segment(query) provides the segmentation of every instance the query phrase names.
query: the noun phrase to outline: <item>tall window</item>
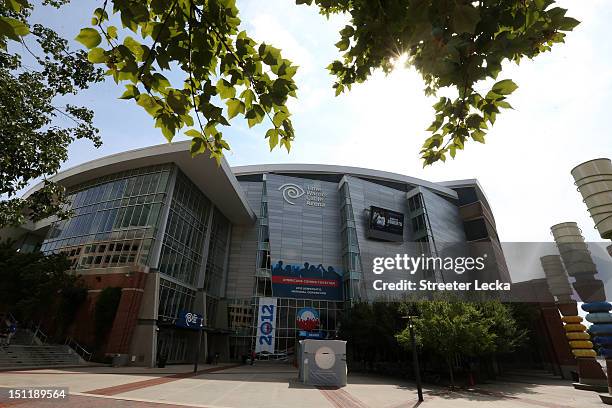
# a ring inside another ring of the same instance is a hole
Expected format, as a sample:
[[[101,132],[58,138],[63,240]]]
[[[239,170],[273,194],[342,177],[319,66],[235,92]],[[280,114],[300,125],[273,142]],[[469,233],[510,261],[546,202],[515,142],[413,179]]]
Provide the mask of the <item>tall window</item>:
[[[44,253],[65,253],[72,261],[72,268],[79,269],[122,266],[133,264],[147,265],[150,249],[155,238],[156,229],[159,223],[161,209],[166,199],[169,177],[173,165],[161,165],[136,169],[99,178],[79,185],[69,190],[67,196],[69,203],[65,209],[72,210],[73,214],[69,219],[53,223],[41,248]]]
[[[161,319],[166,318],[170,319],[175,318],[180,310],[191,310],[196,293],[195,291],[165,279],[161,278],[160,281],[160,290],[158,314]]]
[[[220,211],[215,208],[211,228],[209,249],[207,259],[205,276],[204,281],[204,290],[207,294],[218,297],[222,295],[222,290],[221,286],[223,279],[225,263],[227,256],[227,248],[230,223]]]
[[[195,285],[198,273],[202,265],[202,254],[208,216],[211,209],[211,203],[204,195],[180,170],[177,176],[162,246],[159,268],[161,272],[189,285]]]

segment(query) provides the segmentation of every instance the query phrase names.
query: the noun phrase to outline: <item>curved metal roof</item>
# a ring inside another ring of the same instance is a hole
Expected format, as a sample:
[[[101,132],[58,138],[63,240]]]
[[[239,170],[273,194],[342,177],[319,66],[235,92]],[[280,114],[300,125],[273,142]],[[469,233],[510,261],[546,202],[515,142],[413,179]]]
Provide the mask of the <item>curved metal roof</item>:
[[[351,175],[367,179],[409,184],[415,186],[422,186],[440,194],[453,198],[457,198],[457,193],[447,186],[441,183],[436,183],[400,174],[390,172],[357,167],[337,165],[319,164],[264,164],[260,165],[254,165],[236,166],[232,167],[232,171],[236,176],[261,174],[266,173],[277,173],[301,175],[326,174]]]
[[[485,195],[480,185],[476,179],[440,182],[432,182],[396,173],[357,167],[323,164],[267,164],[238,166],[230,167],[224,158],[219,165],[206,155],[191,156],[189,149],[191,141],[182,141],[157,145],[110,155],[81,164],[60,172],[49,179],[67,187],[71,187],[95,178],[139,167],[168,163],[175,163],[232,222],[240,224],[253,222],[256,216],[239,184],[236,176],[276,173],[291,174],[296,176],[333,174],[338,175],[351,175],[371,180],[405,184],[413,186],[421,186],[441,195],[457,199],[457,193],[452,189],[464,186],[475,186]],[[26,192],[25,198],[41,187],[43,183],[39,183]]]
[[[190,141],[183,141],[152,146],[110,155],[81,164],[60,172],[49,179],[66,187],[71,187],[95,178],[140,167],[169,163],[175,163],[218,208],[229,219],[236,225],[255,222],[256,216],[230,167],[223,158],[219,167],[215,160],[204,154],[192,157],[190,153]],[[39,183],[25,193],[26,197],[43,186]]]

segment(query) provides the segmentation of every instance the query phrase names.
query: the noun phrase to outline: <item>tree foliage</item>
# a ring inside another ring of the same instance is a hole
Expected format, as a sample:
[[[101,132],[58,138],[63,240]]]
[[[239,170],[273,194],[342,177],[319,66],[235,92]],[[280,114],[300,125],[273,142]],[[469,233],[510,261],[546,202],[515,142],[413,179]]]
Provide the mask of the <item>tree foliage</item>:
[[[0,4],[0,118],[3,128],[0,192],[12,199],[0,203],[0,225],[23,222],[25,209],[29,207],[34,218],[43,218],[59,208],[62,190],[52,184],[26,199],[14,198],[15,192],[32,179],[52,174],[66,157],[66,145],[76,138],[87,138],[99,143],[92,121],[92,112],[84,108],[66,106],[60,109],[51,103],[55,96],[73,93],[100,79],[100,72],[91,68],[90,63],[103,65],[107,74],[126,87],[120,98],[133,100],[151,115],[165,137],[170,141],[181,130],[192,139],[191,154],[207,152],[218,161],[230,147],[220,130],[239,115],[252,127],[265,120],[269,128],[266,133],[270,148],[280,145],[289,150],[295,134],[286,104],[289,97],[295,97],[297,88],[294,79],[297,68],[272,45],[256,42],[241,29],[235,0],[101,0],[93,12],[91,26],[82,28],[75,38],[90,51],[70,52],[65,41],[44,26],[28,24],[28,17],[32,7],[28,0],[3,0]],[[512,108],[507,99],[518,87],[510,78],[500,79],[503,63],[535,57],[564,41],[565,35],[579,23],[551,0],[296,0],[297,4],[317,5],[324,16],[346,12],[352,19],[342,30],[336,46],[343,54],[342,59],[330,63],[329,70],[336,78],[335,89],[338,94],[368,79],[374,70],[391,71],[402,56],[421,74],[426,84],[425,93],[432,96],[447,87],[453,96],[441,96],[434,106],[435,116],[421,151],[424,166],[453,156],[470,141],[485,142],[486,134],[502,110]],[[28,35],[34,37],[43,54],[34,57],[40,68],[32,72],[24,67],[19,56],[6,50],[8,40],[24,43]],[[52,123],[58,113],[74,119],[75,127],[60,127]],[[172,84],[164,74],[171,70],[184,74],[180,84]],[[42,4],[59,7],[70,0],[44,0]]]
[[[401,316],[398,303],[377,302],[373,303],[360,302],[354,304],[343,316],[340,327],[340,338],[347,340],[352,361],[364,361],[370,364],[377,360],[382,361],[388,361],[394,358],[401,349],[395,337],[396,332],[400,330],[402,326]]]
[[[0,309],[11,311],[19,321],[39,321],[48,315],[58,296],[80,288],[77,277],[65,273],[71,264],[64,255],[55,254],[46,256],[39,252],[28,253],[15,251],[12,241],[0,242]]]
[[[267,118],[269,127],[266,136],[271,150],[279,144],[289,151],[294,132],[286,102],[289,96],[295,96],[297,87],[293,79],[298,69],[289,60],[282,58],[280,50],[264,43],[258,44],[243,31],[239,30],[240,21],[234,0],[181,0],[163,1],[109,0],[95,10],[91,27],[83,28],[75,38],[89,49],[89,61],[107,66],[106,74],[112,76],[115,82],[124,84],[126,89],[121,98],[134,100],[154,118],[155,124],[170,142],[180,129],[187,128],[184,134],[192,138],[191,151],[193,155],[208,151],[211,157],[220,160],[224,151],[231,148],[223,136],[221,127],[230,125],[230,120],[237,116],[243,117],[251,128]],[[181,84],[172,84],[163,73],[170,70],[180,70],[185,74]],[[112,24],[113,18],[121,20],[122,29]]]
[[[452,383],[453,377],[452,360],[455,356],[472,357],[486,356],[495,353],[507,353],[512,351],[526,339],[526,331],[518,327],[509,307],[497,301],[474,303],[444,299],[433,299],[403,306],[406,308],[416,307],[417,316],[413,318],[416,334],[417,342],[424,348],[447,361]],[[409,329],[407,327],[396,336],[399,343],[407,349],[411,348],[411,341]]]
[[[531,59],[551,49],[554,44],[563,42],[566,34],[579,24],[576,19],[566,16],[566,9],[554,6],[555,0],[379,0],[314,0],[324,15],[347,13],[351,16],[350,24],[342,29],[336,46],[343,54],[343,59],[335,61],[328,67],[337,80],[334,86],[337,95],[354,84],[366,81],[376,68],[389,73],[400,56],[407,56],[407,64],[416,68],[426,83],[426,95],[435,95],[441,88],[454,88],[457,98],[441,97],[435,105],[435,119],[427,131],[432,134],[424,143],[421,152],[424,166],[445,159],[447,154],[454,158],[457,150],[462,150],[469,140],[484,143],[487,130],[494,124],[501,110],[512,108],[507,99],[518,87],[511,79],[504,79],[494,83],[485,93],[476,89],[487,85],[481,81],[498,79],[505,61],[519,62],[525,57]],[[313,4],[313,0],[296,0],[298,4]]]
[[[67,42],[52,30],[39,24],[28,23],[32,7],[26,0],[4,0],[0,5],[0,128],[2,136],[0,140],[0,195],[8,198],[0,202],[0,226],[21,224],[28,218],[36,221],[54,214],[65,216],[60,210],[64,199],[63,188],[46,180],[48,176],[53,175],[67,158],[67,148],[74,139],[89,139],[97,146],[101,144],[97,130],[93,125],[93,112],[89,109],[68,104],[61,106],[57,103],[58,97],[74,94],[103,79],[101,70],[95,69],[84,51],[70,51]],[[17,197],[17,193],[32,181],[39,178],[44,179],[44,186],[28,197]],[[45,0],[44,4],[56,7],[62,6],[67,0]],[[21,47],[30,59],[23,63],[23,56],[12,49]],[[9,47],[8,40],[19,41],[20,45]],[[65,127],[57,118],[71,123]]]

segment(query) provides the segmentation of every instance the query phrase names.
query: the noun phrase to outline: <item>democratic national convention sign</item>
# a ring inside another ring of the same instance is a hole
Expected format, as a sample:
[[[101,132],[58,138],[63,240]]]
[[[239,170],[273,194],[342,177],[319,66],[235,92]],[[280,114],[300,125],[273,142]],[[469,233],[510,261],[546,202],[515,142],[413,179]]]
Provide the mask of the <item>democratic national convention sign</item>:
[[[263,352],[274,353],[275,341],[275,335],[277,300],[276,298],[263,297],[259,299],[257,323],[257,333],[255,351],[257,353]]]
[[[331,266],[325,267],[321,264],[316,266],[312,265],[307,262],[302,265],[292,264],[285,264],[281,259],[272,267],[272,289],[274,296],[279,297],[302,298],[309,299],[332,300],[338,301],[343,300],[342,287],[342,277],[338,270]]]

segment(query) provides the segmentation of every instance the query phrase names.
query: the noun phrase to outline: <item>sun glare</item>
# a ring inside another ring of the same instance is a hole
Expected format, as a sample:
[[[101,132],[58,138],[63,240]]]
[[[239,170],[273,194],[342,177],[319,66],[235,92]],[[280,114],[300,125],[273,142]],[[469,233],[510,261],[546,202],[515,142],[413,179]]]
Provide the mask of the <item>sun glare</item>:
[[[393,59],[392,60],[392,64],[394,69],[399,69],[404,68],[406,67],[406,63],[408,59],[408,55],[405,53],[403,53]]]

